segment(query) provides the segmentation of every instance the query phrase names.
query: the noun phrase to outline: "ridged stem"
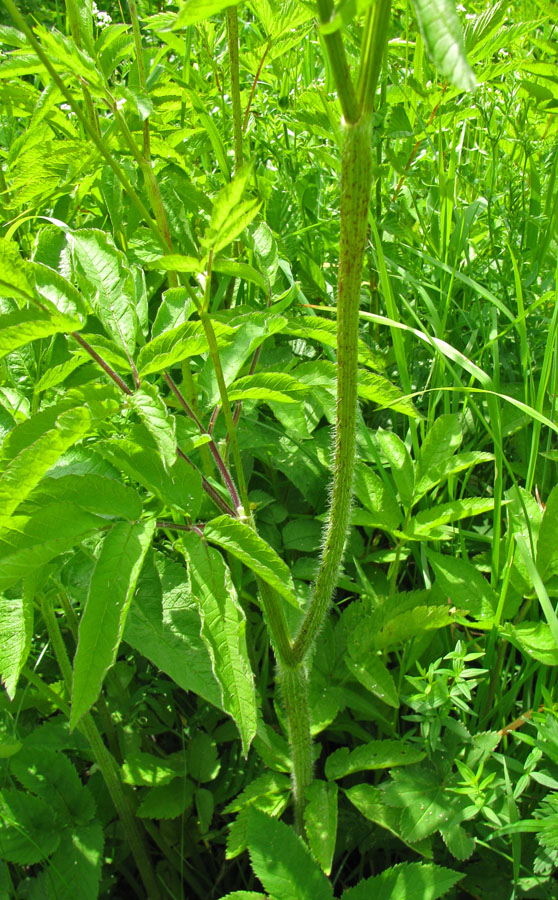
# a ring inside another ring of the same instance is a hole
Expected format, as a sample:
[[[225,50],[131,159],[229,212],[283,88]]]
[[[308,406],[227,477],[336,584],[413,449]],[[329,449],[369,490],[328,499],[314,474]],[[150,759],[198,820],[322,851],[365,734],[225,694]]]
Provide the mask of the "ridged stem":
[[[308,698],[308,681],[304,664],[293,667],[280,665],[278,674],[280,691],[287,716],[292,769],[291,773],[295,806],[295,828],[299,834],[304,835],[304,814],[306,789],[312,783],[313,769],[312,744]]]
[[[322,556],[309,607],[294,644],[293,653],[296,662],[303,661],[322,627],[336,583],[343,556],[349,526],[356,448],[358,331],[361,278],[367,235],[367,218],[372,176],[372,161],[370,123],[369,117],[364,117],[353,125],[348,125],[345,130],[342,159],[340,235],[340,256],[337,311],[337,398],[332,489],[329,514],[325,532]]]

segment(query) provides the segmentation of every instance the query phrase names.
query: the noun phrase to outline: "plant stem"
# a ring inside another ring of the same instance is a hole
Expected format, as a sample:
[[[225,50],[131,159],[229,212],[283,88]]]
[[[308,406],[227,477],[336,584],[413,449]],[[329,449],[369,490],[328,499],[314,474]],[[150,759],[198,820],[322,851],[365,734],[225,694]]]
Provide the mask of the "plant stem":
[[[323,37],[332,69],[344,118],[346,123],[355,123],[360,117],[360,110],[344,48],[341,30],[337,30],[331,33],[324,33]],[[317,4],[320,18],[322,24],[328,24],[334,12],[334,6],[332,0],[317,0]]]
[[[356,445],[358,332],[361,278],[367,235],[367,220],[372,174],[371,138],[369,117],[365,117],[358,122],[346,128],[342,155],[340,257],[337,314],[337,405],[334,447],[334,465],[331,501],[321,561],[309,608],[296,639],[293,650],[295,660],[300,663],[307,654],[322,626],[336,584],[349,526]]]
[[[242,117],[240,93],[239,60],[238,10],[236,6],[231,6],[226,11],[227,39],[230,67],[231,94],[233,121],[233,131],[235,162],[235,172],[239,170],[243,163],[242,130]]]
[[[147,893],[148,900],[160,900],[160,891],[145,844],[127,797],[124,792],[116,762],[105,745],[92,717],[89,712],[82,719],[78,727],[87,739],[123,827],[124,833],[133,855]],[[68,694],[71,695],[72,681],[72,668],[53,608],[51,598],[45,595],[42,600],[42,612],[49,636]]]
[[[304,835],[304,814],[306,789],[311,784],[313,764],[309,709],[307,690],[308,685],[306,672],[303,664],[293,667],[279,666],[279,684],[287,717],[291,752],[293,794],[295,803],[295,828],[300,835]]]

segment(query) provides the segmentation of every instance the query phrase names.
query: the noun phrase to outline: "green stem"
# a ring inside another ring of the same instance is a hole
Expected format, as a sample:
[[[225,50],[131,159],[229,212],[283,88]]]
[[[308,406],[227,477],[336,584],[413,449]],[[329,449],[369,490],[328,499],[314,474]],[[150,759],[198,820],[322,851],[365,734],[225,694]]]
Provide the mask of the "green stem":
[[[279,663],[284,666],[292,666],[293,662],[292,646],[289,634],[282,598],[272,587],[262,580],[258,578],[258,584],[262,606],[275,655]]]
[[[307,692],[308,680],[303,664],[293,667],[279,666],[279,684],[287,717],[291,752],[293,794],[295,803],[295,826],[298,833],[304,836],[304,814],[306,789],[312,783],[313,763],[309,708]]]
[[[78,727],[88,741],[122,825],[126,839],[129,845],[147,893],[148,900],[160,900],[160,890],[150,860],[146,846],[129,802],[124,792],[116,762],[105,745],[101,735],[90,713],[82,718]],[[72,681],[72,668],[53,608],[51,598],[47,596],[42,598],[42,612],[49,636],[68,694],[71,695]]]
[[[366,117],[346,128],[343,149],[341,183],[341,221],[337,316],[337,407],[335,431],[332,494],[321,562],[309,607],[296,639],[293,650],[295,660],[300,663],[306,656],[322,626],[337,580],[349,527],[356,445],[358,332],[361,278],[367,235],[367,219],[372,176],[370,117]]]
[[[376,0],[375,4],[368,9],[363,36],[361,51],[361,59],[357,87],[358,100],[363,116],[369,115],[374,110],[375,96],[387,37],[391,8],[391,0]]]
[[[137,66],[138,68],[138,80],[141,91],[147,95],[147,85],[143,53],[143,49],[136,3],[135,0],[129,0],[129,6],[132,25]],[[150,161],[151,157],[150,150],[150,138],[149,119],[147,118],[143,123],[143,154],[146,160]]]
[[[332,33],[324,33],[323,37],[327,50],[344,118],[346,123],[355,123],[360,118],[360,109],[346,57],[341,31],[338,29]],[[321,23],[324,25],[328,23],[334,13],[334,5],[332,0],[317,0],[317,4]]]
[[[75,0],[66,0],[66,9],[71,33],[74,43],[78,49],[82,49],[82,33],[79,15],[76,5]],[[82,82],[82,90],[87,116],[92,127],[100,137],[100,129],[97,114],[89,91],[86,85]]]
[[[233,6],[226,9],[227,38],[230,66],[231,93],[233,122],[233,129],[235,160],[235,171],[239,170],[243,164],[242,129],[242,117],[240,93],[238,16],[237,7]]]

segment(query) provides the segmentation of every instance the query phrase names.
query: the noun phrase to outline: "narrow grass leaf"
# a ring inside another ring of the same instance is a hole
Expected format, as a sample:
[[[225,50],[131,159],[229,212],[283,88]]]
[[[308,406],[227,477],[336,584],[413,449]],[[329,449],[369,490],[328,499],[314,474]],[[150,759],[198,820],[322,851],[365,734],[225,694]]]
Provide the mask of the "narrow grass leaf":
[[[257,535],[255,531],[246,524],[224,515],[216,518],[207,523],[204,530],[204,538],[211,543],[215,543],[240,560],[259,577],[273,588],[293,606],[298,609],[299,605],[296,598],[291,575],[287,565],[267,543]]]
[[[283,823],[271,818],[253,806],[249,811],[248,830],[248,847],[253,870],[266,892],[281,900],[328,900],[333,899],[333,889],[330,882],[310,853],[300,837],[295,834],[294,830]]]
[[[308,787],[306,793],[307,804],[304,810],[304,820],[307,839],[311,850],[326,875],[330,875],[337,836],[338,812],[338,790],[336,784],[315,779]]]
[[[105,538],[91,578],[87,600],[79,625],[78,643],[74,663],[74,670],[70,727],[74,727],[97,700],[107,671],[114,663],[123,632],[126,619],[144,559],[153,537],[155,520],[151,519],[132,524],[125,522],[116,524]]]
[[[209,547],[195,534],[185,534],[182,540],[188,562],[191,591],[198,605],[202,623],[201,634],[212,661],[214,675],[220,685],[223,709],[231,715],[237,725],[242,742],[243,751],[246,756],[256,732],[257,723],[255,686],[246,643],[246,616],[239,602],[231,576],[221,554]]]
[[[476,80],[467,60],[461,26],[453,0],[412,0],[420,30],[430,57],[442,75],[452,82],[458,89],[472,91],[476,89]]]

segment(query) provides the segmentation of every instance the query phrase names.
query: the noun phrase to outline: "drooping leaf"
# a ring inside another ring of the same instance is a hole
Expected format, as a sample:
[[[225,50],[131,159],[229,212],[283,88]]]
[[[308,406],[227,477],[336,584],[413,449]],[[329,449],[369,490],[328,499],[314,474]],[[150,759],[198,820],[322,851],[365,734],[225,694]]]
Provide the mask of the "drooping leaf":
[[[236,722],[241,738],[245,756],[256,733],[256,699],[255,686],[246,643],[246,617],[237,597],[230,573],[220,553],[208,547],[194,533],[184,535],[182,541],[187,556],[191,590],[198,604],[202,623],[201,633],[212,661],[214,674],[221,687],[222,706]]]
[[[0,359],[8,354],[32,341],[50,336],[59,333],[67,333],[81,329],[82,324],[79,320],[60,314],[45,313],[36,308],[17,310],[0,316]]]
[[[354,772],[382,769],[411,765],[421,761],[425,755],[421,748],[402,740],[373,740],[350,751],[348,747],[343,747],[333,752],[326,761],[326,777],[330,779],[338,779]]]
[[[426,606],[420,605],[389,618],[373,636],[374,649],[383,650],[394,647],[411,638],[423,634],[427,631],[445,627],[453,623],[455,619],[453,606]]]
[[[80,541],[97,530],[106,526],[106,520],[82,510],[70,503],[55,503],[44,507],[32,516],[13,515],[8,524],[0,529],[0,591],[10,587],[60,554],[70,549]]]
[[[133,277],[123,254],[117,249],[109,235],[102,231],[94,229],[81,229],[70,234],[69,238],[72,245],[84,291],[101,322],[118,347],[124,347],[130,355],[134,353],[138,323],[135,305],[135,290]]]
[[[33,598],[28,596],[26,592],[22,590],[22,598],[9,598],[0,593],[0,675],[9,697],[13,699],[21,670],[27,659],[31,646],[31,641],[33,630]]]
[[[338,808],[337,788],[336,784],[314,779],[307,789],[306,793],[307,803],[304,810],[304,818],[306,834],[310,848],[326,875],[330,875],[337,834]]]
[[[91,427],[91,416],[85,407],[62,412],[55,421],[54,427],[42,434],[31,444],[25,447],[4,466],[0,476],[0,522],[10,515],[30,493],[44,475],[66,450],[86,435]]]
[[[32,865],[52,854],[60,842],[60,827],[48,803],[41,798],[16,790],[2,790],[0,794],[0,855],[7,861],[22,865]]]
[[[298,610],[299,606],[295,594],[291,575],[287,566],[276,553],[254,530],[244,523],[224,515],[216,518],[207,523],[204,529],[204,539],[218,545],[239,559],[259,577],[273,588],[292,605]]]
[[[476,80],[467,60],[464,45],[462,29],[453,0],[413,0],[414,7],[419,27],[430,56],[440,73],[460,89],[474,91],[476,87]]]
[[[302,841],[289,826],[270,817],[253,807],[249,810],[248,829],[248,847],[253,870],[267,892],[280,900],[291,900],[295,897],[299,900],[333,900],[333,890],[331,884]]]
[[[154,554],[154,565],[148,554],[125,625],[124,640],[141,653],[185,691],[192,691],[220,709],[221,699],[220,688],[213,674],[209,655],[200,634],[200,618],[196,602],[190,593],[185,568],[159,554]]]
[[[168,472],[177,460],[176,427],[174,418],[168,411],[160,396],[156,387],[145,382],[143,387],[135,391],[130,398],[130,403],[153,438],[159,451],[164,468]]]
[[[117,523],[105,538],[92,576],[85,608],[80,621],[78,641],[74,664],[70,726],[74,727],[96,701],[100,692],[106,673],[115,660],[138,577],[153,536],[155,525],[154,518],[136,523]]]
[[[375,900],[437,900],[442,897],[460,880],[464,877],[462,873],[430,863],[414,862],[410,863],[402,863],[384,870],[381,874],[362,880],[354,887],[348,889],[342,895],[342,900]]]
[[[383,790],[371,784],[367,783],[353,786],[344,791],[347,797],[361,813],[365,817],[396,836],[400,840],[410,846],[401,833],[401,815],[399,809],[386,804]],[[414,842],[412,846],[414,851],[428,857],[432,858],[432,851],[429,837],[422,841]]]

